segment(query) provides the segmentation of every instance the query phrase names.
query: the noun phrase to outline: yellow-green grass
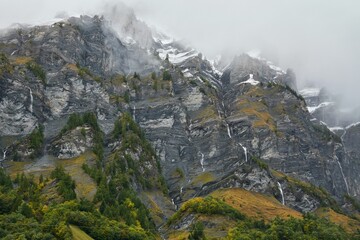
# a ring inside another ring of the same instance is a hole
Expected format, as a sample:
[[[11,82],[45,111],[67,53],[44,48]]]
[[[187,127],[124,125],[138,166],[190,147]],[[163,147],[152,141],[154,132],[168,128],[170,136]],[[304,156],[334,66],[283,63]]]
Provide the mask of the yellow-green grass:
[[[274,120],[271,115],[270,116],[269,110],[264,104],[264,103],[257,101],[253,101],[243,97],[242,97],[237,101],[236,108],[238,110],[239,114],[249,116],[253,118],[252,122],[252,126],[255,128],[259,128],[264,127],[268,128],[272,131],[276,131],[276,125]]]
[[[93,238],[92,238],[83,231],[78,227],[73,225],[70,225],[69,227],[71,231],[73,238],[73,240],[93,240]]]
[[[76,189],[75,189],[78,199],[83,197],[91,201],[96,193],[96,183],[92,180],[90,176],[83,171],[82,166],[84,163],[88,163],[92,161],[96,156],[91,152],[87,152],[77,157],[70,159],[58,160],[54,160],[53,164],[44,166],[38,166],[34,167],[34,162],[10,162],[8,170],[12,179],[16,178],[17,174],[25,173],[27,175],[33,175],[35,179],[38,179],[41,175],[45,178],[50,176],[51,172],[55,169],[56,165],[60,165],[64,167],[65,171],[72,177],[76,184]]]
[[[196,186],[201,186],[207,183],[214,181],[216,178],[213,174],[209,172],[204,172],[206,173],[202,173],[197,176],[192,180],[191,185]]]
[[[7,172],[9,173],[11,178],[14,180],[18,173],[19,174],[23,173],[27,166],[28,166],[32,163],[28,162],[18,162],[12,161],[14,162],[9,162],[9,167],[7,168]]]
[[[90,152],[87,152],[79,157],[67,160],[61,160],[61,164],[64,168],[66,172],[70,175],[75,182],[76,184],[76,188],[75,190],[78,198],[82,198],[83,197],[91,201],[92,201],[94,196],[96,192],[96,184],[91,177],[87,174],[86,174],[82,168],[82,165],[88,161],[89,160],[90,161],[95,158],[94,154]]]
[[[166,216],[171,216],[174,212],[170,210],[167,208],[171,209],[172,205],[169,199],[166,197],[164,195],[161,191],[146,191],[141,194],[141,196],[150,212],[151,216],[153,219],[156,225],[161,225],[164,221],[163,217]],[[163,209],[159,206],[168,206],[164,209]]]
[[[33,60],[31,57],[21,56],[19,57],[17,57],[12,60],[12,63],[16,65],[24,65],[28,63]]]
[[[78,68],[76,65],[77,64],[75,64],[70,63],[66,65],[67,68],[75,72],[78,72],[79,69]]]
[[[171,232],[168,237],[168,240],[187,240],[189,235],[189,232],[184,230],[178,230],[176,231],[171,231]]]
[[[284,218],[285,219],[291,217],[298,218],[302,218],[302,214],[294,210],[283,205],[277,200],[272,196],[265,195],[260,193],[253,192],[238,188],[231,188],[227,189],[220,189],[210,194],[214,197],[224,201],[226,203],[239,211],[249,217],[254,218],[259,220],[270,221],[276,217]]]
[[[212,121],[218,119],[218,115],[216,110],[214,106],[210,105],[200,111],[199,113],[195,118],[202,124],[206,123],[208,121]]]
[[[205,236],[209,239],[219,239],[225,237],[227,234],[228,230],[235,227],[237,222],[226,216],[216,215],[199,215],[197,219],[198,222],[202,222],[205,226],[204,231]],[[205,227],[207,226],[212,226],[210,227]]]
[[[334,223],[343,227],[346,231],[351,232],[355,232],[360,229],[360,221],[351,218],[345,215],[336,212],[330,208],[320,208],[315,211],[315,213],[317,216],[325,218]]]

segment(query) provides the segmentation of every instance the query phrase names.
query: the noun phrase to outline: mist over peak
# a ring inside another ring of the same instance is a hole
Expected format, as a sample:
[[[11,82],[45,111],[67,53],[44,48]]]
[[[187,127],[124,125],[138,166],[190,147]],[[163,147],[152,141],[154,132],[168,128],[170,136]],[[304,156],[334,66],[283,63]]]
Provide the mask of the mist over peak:
[[[261,1],[227,1],[225,5],[222,1],[208,1],[202,0],[195,2],[175,0],[175,1],[156,0],[149,2],[139,0],[135,1],[125,0],[121,3],[113,1],[102,2],[97,0],[85,1],[73,1],[65,0],[60,3],[52,2],[15,0],[10,2],[3,3],[3,11],[0,17],[1,29],[15,22],[34,24],[47,21],[55,16],[61,17],[85,14],[96,15],[104,15],[111,20],[114,27],[119,33],[131,34],[133,38],[143,46],[147,47],[151,44],[149,31],[141,25],[154,26],[169,35],[177,39],[186,39],[189,45],[201,52],[209,59],[215,59],[218,54],[222,55],[222,59],[231,59],[235,56],[256,49],[261,49],[261,55],[283,69],[292,68],[296,72],[299,88],[306,87],[309,82],[319,87],[326,86],[329,90],[343,99],[344,104],[353,104],[360,101],[357,91],[359,79],[356,72],[360,67],[358,59],[360,52],[360,27],[359,1],[351,0],[345,2],[320,0],[315,2],[307,0],[298,2],[292,2],[277,0],[265,2]],[[140,21],[130,21],[136,18]]]

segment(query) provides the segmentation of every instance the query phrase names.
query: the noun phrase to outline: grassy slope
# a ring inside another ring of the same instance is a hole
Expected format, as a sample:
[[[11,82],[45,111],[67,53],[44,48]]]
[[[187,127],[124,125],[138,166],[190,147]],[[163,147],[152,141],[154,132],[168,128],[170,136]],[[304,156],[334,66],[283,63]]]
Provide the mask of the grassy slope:
[[[56,165],[62,165],[67,173],[72,177],[76,184],[76,188],[75,190],[78,198],[83,197],[91,201],[96,193],[96,183],[92,180],[90,176],[85,173],[82,168],[83,163],[87,163],[93,161],[95,155],[91,152],[87,152],[82,155],[78,157],[70,159],[62,160],[55,160],[50,164],[46,166],[38,167],[34,167],[34,164],[31,162],[12,162],[9,170],[10,174],[13,179],[15,178],[17,174],[21,174],[23,172],[26,174],[32,174],[37,179],[41,174],[45,177],[49,177],[52,170],[54,170]]]
[[[73,237],[74,240],[93,240],[93,238],[92,238],[83,231],[78,227],[73,225],[71,225],[69,226],[72,233]]]
[[[252,192],[243,189],[237,188],[233,188],[231,189],[221,189],[217,190],[211,194],[214,197],[223,200],[228,204],[247,216],[253,218],[260,220],[261,219],[268,221],[273,219],[277,216],[283,218],[287,218],[290,216],[297,218],[301,218],[302,214],[292,209],[282,205],[275,198],[271,196],[267,196],[263,194]]]
[[[332,222],[341,226],[347,231],[350,232],[355,232],[360,229],[360,221],[358,221],[342,214],[340,214],[329,208],[320,208],[315,211],[316,215],[326,218]]]
[[[247,217],[268,222],[277,217],[285,219],[291,217],[298,218],[302,218],[302,214],[299,212],[285,206],[284,206],[273,197],[258,193],[252,192],[238,188],[233,188],[229,189],[219,189],[210,194],[210,195],[223,201],[240,212],[246,215]],[[224,216],[216,215],[209,215],[197,214],[196,220],[204,223],[205,227],[204,231],[207,236],[217,236],[218,238],[223,237],[226,235],[227,230],[234,226],[236,222]],[[354,232],[358,229],[360,229],[360,222],[356,220],[327,208],[322,208],[315,212],[315,214],[321,217],[325,217],[334,223],[340,225],[349,232]],[[170,230],[169,239],[177,240],[186,239],[189,233],[184,229],[180,229],[178,230]]]

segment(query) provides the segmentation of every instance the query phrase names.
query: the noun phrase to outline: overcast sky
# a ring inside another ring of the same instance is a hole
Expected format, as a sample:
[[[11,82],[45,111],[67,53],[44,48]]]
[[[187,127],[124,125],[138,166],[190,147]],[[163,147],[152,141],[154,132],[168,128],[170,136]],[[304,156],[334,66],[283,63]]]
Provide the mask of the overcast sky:
[[[260,49],[265,56],[284,68],[290,67],[294,69],[298,78],[298,85],[302,85],[307,81],[314,81],[319,85],[327,85],[329,89],[336,93],[341,93],[345,96],[352,96],[352,101],[360,102],[360,95],[358,91],[360,83],[360,0],[215,0],[123,0],[126,4],[134,8],[136,15],[150,25],[155,26],[178,39],[183,39],[201,51],[210,58],[214,58],[217,54],[229,53],[236,54],[254,49]],[[95,0],[0,0],[0,28],[6,27],[15,22],[23,22],[34,23],[43,22],[54,17],[58,13],[67,12],[71,15],[101,12],[103,1]]]

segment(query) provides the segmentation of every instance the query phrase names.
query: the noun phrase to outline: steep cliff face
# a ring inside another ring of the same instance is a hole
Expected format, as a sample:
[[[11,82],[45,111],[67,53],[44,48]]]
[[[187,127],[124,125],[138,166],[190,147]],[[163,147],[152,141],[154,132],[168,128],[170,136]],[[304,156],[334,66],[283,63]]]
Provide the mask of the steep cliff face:
[[[218,70],[198,52],[146,29],[147,41],[141,43],[133,32],[132,41],[123,41],[104,19],[97,17],[73,18],[48,26],[14,30],[1,37],[0,51],[5,54],[1,57],[0,112],[0,136],[4,138],[10,135],[28,135],[39,123],[44,125],[45,149],[51,149],[52,154],[58,158],[74,157],[92,147],[91,130],[79,128],[56,138],[70,113],[94,112],[104,133],[110,136],[115,121],[125,112],[131,113],[133,119],[142,129],[156,151],[169,192],[170,197],[176,205],[196,196],[200,196],[222,187],[241,187],[248,190],[271,194],[287,205],[304,212],[315,210],[321,203],[321,194],[311,194],[289,179],[300,179],[325,189],[341,203],[344,194],[356,196],[360,190],[357,184],[360,180],[353,170],[357,155],[351,160],[347,159],[341,139],[309,114],[304,99],[293,90],[296,86],[294,73],[290,70],[285,72],[265,60],[244,55],[238,57],[222,72]],[[152,172],[159,173],[154,167],[156,160],[152,158],[149,164],[143,162],[141,173],[150,178]],[[105,159],[114,159],[114,153],[120,148],[119,143],[108,142],[105,151]],[[129,21],[125,32],[131,32],[131,26],[145,26]],[[147,165],[150,173],[146,172]]]

